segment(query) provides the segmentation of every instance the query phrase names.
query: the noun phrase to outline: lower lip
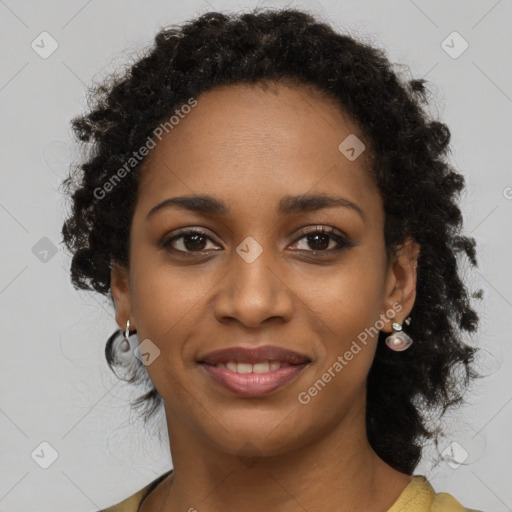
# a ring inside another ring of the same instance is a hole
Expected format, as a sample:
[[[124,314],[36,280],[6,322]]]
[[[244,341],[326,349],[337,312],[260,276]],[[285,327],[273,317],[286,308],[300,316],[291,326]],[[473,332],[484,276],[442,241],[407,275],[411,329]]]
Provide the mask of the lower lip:
[[[200,364],[213,380],[237,395],[250,397],[261,396],[282,388],[295,380],[304,369],[308,363],[297,365],[285,366],[273,371],[261,373],[248,373],[244,374],[232,371],[226,368],[218,367],[204,363]]]

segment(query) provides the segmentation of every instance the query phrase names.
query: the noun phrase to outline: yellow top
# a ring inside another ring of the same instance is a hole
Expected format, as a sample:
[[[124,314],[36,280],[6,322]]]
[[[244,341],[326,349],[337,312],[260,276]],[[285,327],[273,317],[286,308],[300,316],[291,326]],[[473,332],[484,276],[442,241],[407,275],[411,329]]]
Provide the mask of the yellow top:
[[[395,503],[389,508],[387,512],[483,512],[478,510],[465,508],[451,495],[447,493],[436,493],[424,475],[414,475],[411,481],[402,492]],[[170,470],[162,475],[140,490],[128,498],[119,503],[98,512],[137,512],[142,501],[172,470]]]

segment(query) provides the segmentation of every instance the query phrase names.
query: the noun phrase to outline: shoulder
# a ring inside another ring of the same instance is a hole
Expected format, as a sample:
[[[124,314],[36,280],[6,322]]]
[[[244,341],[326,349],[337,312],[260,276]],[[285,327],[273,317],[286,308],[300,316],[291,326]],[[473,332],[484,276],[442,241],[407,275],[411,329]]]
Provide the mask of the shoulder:
[[[436,493],[426,477],[422,475],[414,475],[411,481],[403,491],[397,500],[387,512],[403,512],[405,509],[409,512],[484,512],[479,510],[464,507],[457,499],[450,494],[446,493]],[[137,512],[138,508],[145,497],[167,476],[173,471],[171,470],[163,474],[146,486],[121,502],[117,504],[101,510],[98,512]]]
[[[141,503],[146,496],[167,476],[172,473],[172,469],[157,478],[144,487],[121,502],[99,511],[97,512],[137,512]]]
[[[483,512],[478,510],[474,509],[467,508],[461,505],[461,503],[450,494],[442,492],[444,493],[437,493],[431,508],[431,512]]]
[[[464,507],[455,497],[450,494],[444,492],[440,493],[436,493],[430,483],[424,475],[414,475],[408,486],[403,490],[398,499],[387,512],[397,512],[405,510],[409,512],[483,512],[477,510]]]

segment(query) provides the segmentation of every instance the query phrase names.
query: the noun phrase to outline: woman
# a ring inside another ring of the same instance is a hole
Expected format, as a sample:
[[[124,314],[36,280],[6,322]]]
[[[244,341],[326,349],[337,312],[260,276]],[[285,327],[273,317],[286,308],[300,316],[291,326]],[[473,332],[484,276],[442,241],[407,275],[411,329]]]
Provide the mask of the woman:
[[[424,475],[413,474],[422,454],[421,441],[434,437],[425,420],[429,408],[459,404],[470,380],[478,376],[472,365],[476,348],[462,343],[461,331],[475,332],[479,321],[458,271],[457,253],[464,252],[476,266],[475,239],[461,235],[462,216],[456,200],[465,179],[444,160],[451,135],[446,125],[431,119],[421,105],[427,101],[424,80],[401,80],[383,52],[336,32],[307,13],[286,8],[235,15],[208,13],[179,27],[164,29],[156,37],[154,47],[121,77],[113,77],[96,90],[92,110],[72,122],[78,138],[92,146],[87,158],[64,182],[74,206],[63,227],[63,239],[73,255],[71,274],[74,286],[111,295],[120,331],[110,337],[105,350],[110,367],[124,363],[135,372],[130,381],[149,378],[153,389],[134,404],[145,404],[147,421],[159,406],[164,406],[174,468],[108,511],[332,511],[469,511],[451,494],[436,493]],[[137,332],[138,344],[128,338]]]

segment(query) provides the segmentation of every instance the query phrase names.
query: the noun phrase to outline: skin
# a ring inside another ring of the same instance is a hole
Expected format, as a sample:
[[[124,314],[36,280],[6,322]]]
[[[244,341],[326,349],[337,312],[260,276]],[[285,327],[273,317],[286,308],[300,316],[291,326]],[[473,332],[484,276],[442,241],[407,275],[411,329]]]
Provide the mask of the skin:
[[[415,303],[418,245],[408,239],[387,262],[384,243],[384,213],[381,195],[366,171],[368,149],[351,162],[337,148],[350,133],[365,141],[364,135],[338,106],[311,88],[280,84],[264,88],[259,85],[234,85],[219,87],[198,96],[198,104],[156,146],[146,158],[131,230],[129,268],[113,265],[111,283],[118,326],[124,330],[128,318],[140,341],[148,339],[161,351],[158,357],[145,368],[164,402],[174,470],[143,502],[139,512],[190,510],[209,512],[242,509],[247,512],[266,510],[293,511],[387,511],[412,479],[388,465],[370,448],[365,431],[366,379],[375,354],[377,337],[372,335],[353,359],[307,404],[300,403],[297,396],[312,386],[363,331],[384,318],[383,331],[390,333],[393,319],[385,313],[398,305],[395,321],[404,322]],[[307,355],[311,362],[296,380],[285,387],[263,397],[239,397],[215,383],[196,361],[208,351],[241,345],[248,347],[271,343]],[[281,197],[307,193],[337,194],[357,204],[364,213],[364,219],[353,209],[337,207],[284,216],[276,212]],[[146,220],[149,211],[166,198],[207,193],[230,204],[231,214],[204,214],[166,207]],[[339,246],[332,237],[308,242],[304,229],[313,226],[333,227],[357,243],[323,257],[321,253]],[[198,246],[181,237],[165,250],[158,243],[184,227],[204,228],[208,233]],[[251,264],[238,255],[235,249],[250,235],[264,250]],[[193,251],[205,251],[197,258]]]

